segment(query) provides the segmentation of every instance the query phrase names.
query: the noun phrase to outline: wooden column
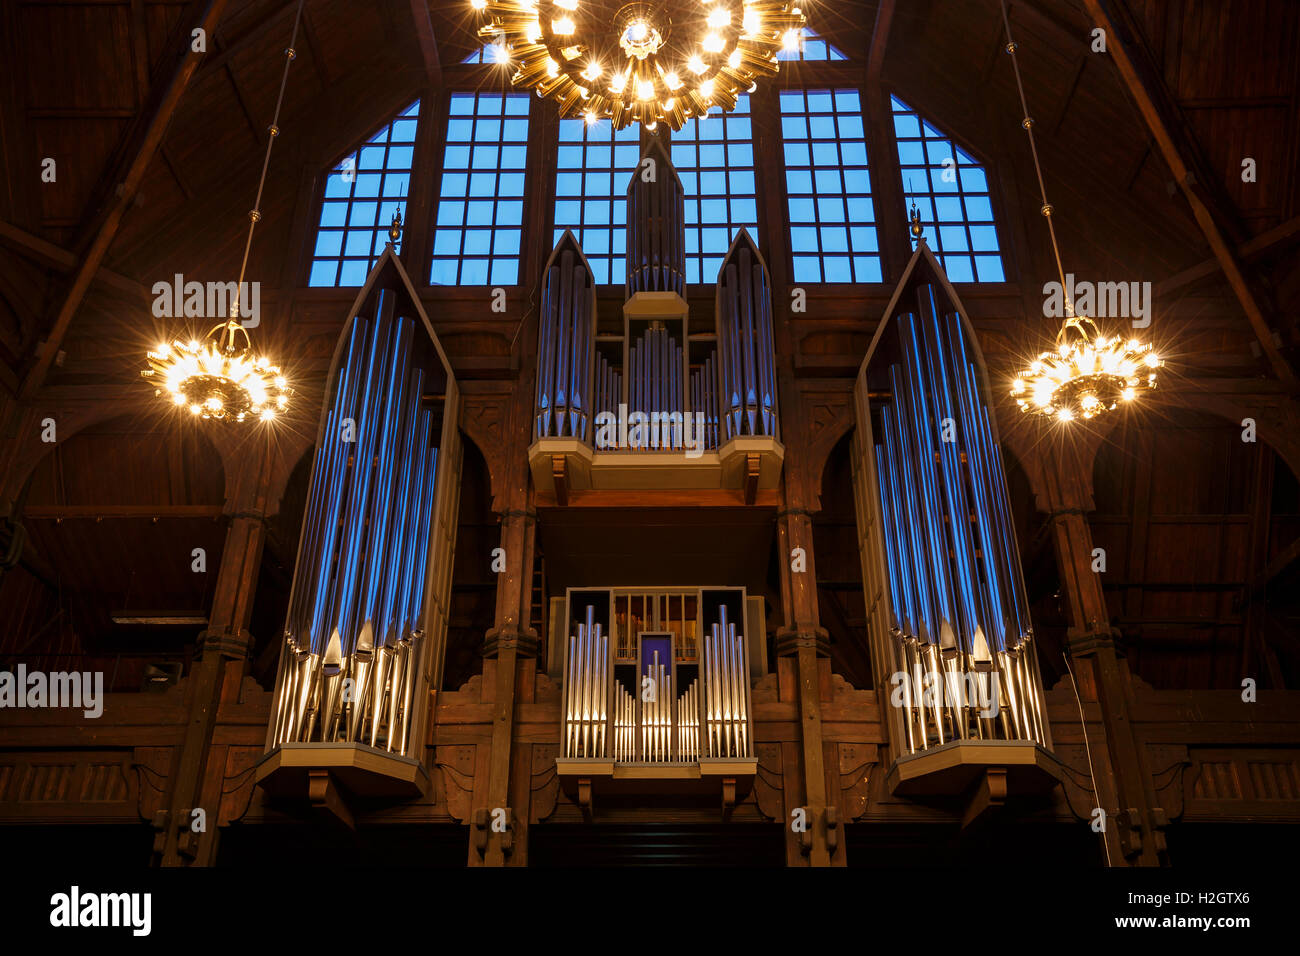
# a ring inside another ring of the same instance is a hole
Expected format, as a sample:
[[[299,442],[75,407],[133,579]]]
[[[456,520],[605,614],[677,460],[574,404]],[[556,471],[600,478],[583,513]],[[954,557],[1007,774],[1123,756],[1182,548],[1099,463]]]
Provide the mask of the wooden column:
[[[797,782],[802,792],[802,804],[791,801],[787,812],[800,805],[806,810],[807,835],[791,832],[792,819],[783,820],[787,838],[787,861],[789,865],[830,866],[832,861],[827,842],[826,813],[828,797],[820,695],[822,659],[829,658],[827,631],[819,624],[811,513],[804,505],[812,498],[805,494],[799,474],[787,472],[783,490],[783,505],[777,519],[785,626],[778,631],[776,645],[778,671],[792,668],[800,720],[800,750],[801,770]],[[794,781],[786,774],[787,794]],[[839,849],[837,863],[843,861],[843,848]]]
[[[1112,628],[1100,577],[1093,570],[1093,542],[1086,513],[1095,509],[1091,493],[1091,464],[1094,450],[1068,440],[1053,448],[1021,457],[1033,470],[1039,509],[1049,514],[1064,596],[1067,600],[1070,624],[1067,634],[1072,671],[1083,701],[1095,696],[1100,707],[1109,775],[1098,761],[1097,786],[1099,801],[1105,801],[1106,823],[1105,837],[1111,866],[1164,864],[1163,824],[1143,746],[1131,723],[1131,681],[1116,649],[1117,628]],[[1099,755],[1098,741],[1092,740],[1094,761]]]
[[[529,621],[536,520],[527,457],[532,401],[531,376],[524,375],[511,407],[514,426],[508,433],[508,446],[501,458],[505,471],[500,547],[504,552],[504,570],[498,573],[495,624],[485,637],[484,692],[491,681],[492,720],[487,788],[481,795],[477,790],[474,799],[475,812],[486,810],[486,833],[475,833],[470,845],[470,865],[523,865],[526,860],[526,835],[529,793],[527,768],[512,781],[516,702],[532,700],[539,637]],[[507,833],[492,829],[493,810],[509,808],[511,829]]]
[[[230,694],[237,694],[245,671],[251,636],[247,629],[251,617],[265,537],[265,519],[278,503],[270,498],[276,455],[273,437],[268,433],[249,442],[257,451],[249,454],[247,445],[223,458],[229,463],[238,462],[227,504],[227,513],[232,515],[222,554],[208,627],[199,637],[199,654],[186,681],[189,691],[189,714],[180,756],[170,780],[166,817],[154,821],[160,831],[156,844],[162,866],[210,865],[215,862],[218,840],[218,823],[223,768],[210,764],[214,728],[221,703]],[[200,807],[206,814],[206,833],[192,831],[192,811]]]

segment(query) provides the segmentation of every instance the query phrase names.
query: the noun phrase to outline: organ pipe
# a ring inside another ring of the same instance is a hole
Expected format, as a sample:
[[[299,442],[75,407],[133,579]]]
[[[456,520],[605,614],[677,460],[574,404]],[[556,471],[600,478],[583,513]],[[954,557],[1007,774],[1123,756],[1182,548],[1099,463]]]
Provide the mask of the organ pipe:
[[[592,272],[571,232],[566,231],[549,260],[544,274],[539,321],[535,438],[572,437],[587,440],[589,436],[595,327],[594,322],[594,281]]]
[[[630,180],[627,195],[628,224],[626,296],[630,299],[636,292],[669,291],[685,295],[684,189],[662,144],[655,139]]]
[[[1011,519],[1001,453],[993,434],[990,413],[978,387],[977,352],[958,313],[941,308],[934,285],[917,286],[916,309],[893,315],[892,361],[887,368],[890,403],[881,409],[876,437],[874,478],[878,497],[894,672],[900,692],[906,750],[913,753],[957,739],[1007,739],[1049,744],[1025,590]]]
[[[565,757],[600,757],[606,755],[605,733],[608,714],[608,643],[600,624],[594,621],[594,607],[588,605],[585,624],[578,624],[576,636],[569,637],[565,686]]]
[[[719,272],[716,301],[716,317],[720,380],[719,389],[724,441],[742,435],[779,437],[771,313],[770,285],[765,265],[748,233],[742,229],[733,242]]]

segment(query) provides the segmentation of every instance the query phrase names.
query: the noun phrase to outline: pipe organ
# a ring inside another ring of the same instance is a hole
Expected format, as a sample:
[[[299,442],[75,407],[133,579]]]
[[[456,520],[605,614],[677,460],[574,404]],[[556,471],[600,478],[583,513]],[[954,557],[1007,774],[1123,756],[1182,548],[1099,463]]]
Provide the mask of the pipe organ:
[[[397,260],[388,251],[372,273],[340,338],[327,386],[289,604],[267,750],[304,745],[353,745],[407,758],[417,749],[430,677],[445,629],[461,454],[456,430],[457,392],[444,356]]]
[[[1027,600],[1011,516],[1004,471],[979,350],[954,293],[922,242],[869,349],[857,386],[858,431],[855,452],[855,483],[878,685],[890,689],[889,724],[897,757],[967,741],[1008,741],[1051,748]]]
[[[626,764],[682,763],[753,757],[744,589],[728,588],[632,590],[572,588],[567,598],[569,629],[563,661],[563,758],[611,761]]]
[[[662,145],[654,141],[629,181],[628,201],[626,298],[622,325],[599,321],[592,275],[573,232],[564,232],[545,269],[539,320],[535,442],[565,438],[578,440],[595,451],[671,452],[717,450],[735,437],[779,437],[770,284],[765,264],[748,233],[741,230],[724,260],[718,275],[715,321],[710,329],[689,326],[684,283],[685,261],[682,185]],[[600,423],[618,423],[617,440]]]

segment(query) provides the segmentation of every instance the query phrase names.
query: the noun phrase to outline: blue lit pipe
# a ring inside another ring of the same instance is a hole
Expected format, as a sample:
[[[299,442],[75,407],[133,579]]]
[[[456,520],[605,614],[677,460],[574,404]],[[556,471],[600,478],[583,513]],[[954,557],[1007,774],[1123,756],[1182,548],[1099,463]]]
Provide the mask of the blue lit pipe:
[[[387,568],[380,620],[382,624],[380,636],[384,645],[391,645],[400,634],[397,618],[399,593],[408,567],[403,560],[408,540],[414,534],[410,517],[417,490],[415,483],[416,446],[423,378],[422,370],[417,368],[411,373],[410,396],[404,409],[405,417],[404,437],[399,467],[400,485],[394,508],[394,519],[396,530],[385,563]]]
[[[311,517],[304,524],[305,539],[301,552],[303,560],[295,582],[296,595],[290,604],[294,609],[292,623],[294,641],[299,650],[312,650],[328,586],[340,492],[347,461],[346,447],[339,439],[340,422],[350,413],[363,353],[367,324],[363,317],[353,317],[348,350],[341,366],[333,408],[328,415],[312,480],[312,494],[318,500]]]
[[[914,638],[919,636],[919,600],[911,553],[911,545],[904,524],[903,516],[905,508],[899,474],[897,443],[894,434],[894,416],[889,407],[882,409],[882,427],[886,440],[883,447],[885,482],[881,489],[891,498],[891,513],[893,525],[889,530],[897,544],[896,551],[898,562],[897,573],[903,612],[902,630],[908,636]]]
[[[954,373],[954,387],[962,417],[963,433],[966,439],[967,466],[971,481],[984,575],[984,586],[981,591],[985,608],[985,631],[994,650],[1005,650],[1006,607],[1002,592],[1001,567],[1006,558],[998,559],[1002,544],[995,533],[990,510],[995,504],[991,496],[987,472],[989,465],[984,424],[979,415],[978,393],[970,391],[968,376],[971,365],[967,362],[959,315],[951,315],[947,339],[948,356]]]
[[[889,599],[888,603],[891,613],[893,626],[903,633],[907,632],[906,600],[903,596],[900,584],[899,561],[896,552],[898,546],[894,539],[893,519],[892,510],[894,506],[887,488],[886,469],[883,446],[876,446],[876,466],[878,486],[882,490],[880,494],[882,509],[881,533],[885,544]]]
[[[363,551],[364,575],[355,623],[347,639],[354,647],[366,622],[370,622],[372,629],[376,627],[384,569],[383,558],[388,538],[396,517],[393,507],[395,459],[398,449],[400,419],[406,397],[405,392],[413,323],[398,317],[394,359],[388,371],[382,418],[378,423],[377,439],[379,443],[373,493],[367,530],[367,540]]]
[[[357,422],[357,440],[339,559],[339,585],[336,593],[331,623],[339,631],[344,653],[349,653],[348,635],[354,620],[363,544],[363,530],[373,471],[373,457],[381,395],[392,342],[392,296],[381,291],[377,303],[376,342],[371,364],[365,380],[366,391]]]
[[[900,334],[904,334],[904,347],[909,399],[912,406],[912,430],[917,442],[916,464],[921,494],[920,498],[925,516],[924,529],[930,552],[935,557],[931,569],[934,575],[934,590],[939,618],[933,622],[935,643],[942,644],[942,628],[945,623],[952,629],[956,621],[950,572],[946,558],[947,553],[936,470],[933,437],[934,419],[924,392],[920,344],[917,335],[915,318],[910,312],[900,316]]]
[[[928,643],[936,643],[940,604],[936,593],[937,575],[931,569],[935,553],[926,547],[927,536],[918,493],[919,482],[915,474],[916,457],[907,438],[916,433],[910,422],[906,387],[901,366],[892,365],[890,371],[896,414],[894,422],[903,501],[906,507],[904,515],[906,538],[912,551],[918,601],[917,638]]]
[[[943,488],[949,517],[948,531],[951,538],[955,580],[959,598],[958,607],[964,649],[969,653],[974,652],[974,634],[981,624],[979,610],[979,588],[973,565],[974,557],[965,491],[965,481],[957,442],[939,441],[939,455],[943,479]],[[948,418],[956,426],[957,420],[951,401],[951,378],[940,341],[939,317],[933,296],[933,286],[924,286],[918,292],[924,343],[929,354],[928,377],[936,411],[936,423]]]

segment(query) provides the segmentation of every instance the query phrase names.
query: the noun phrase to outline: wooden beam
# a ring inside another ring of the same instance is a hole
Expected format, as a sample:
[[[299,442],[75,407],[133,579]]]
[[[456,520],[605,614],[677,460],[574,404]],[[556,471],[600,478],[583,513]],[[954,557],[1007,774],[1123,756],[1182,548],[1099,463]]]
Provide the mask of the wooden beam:
[[[1262,233],[1237,247],[1237,256],[1243,260],[1251,258],[1300,233],[1300,215]],[[1221,268],[1221,262],[1216,258],[1210,258],[1155,285],[1156,294],[1165,294],[1218,272]]]
[[[870,42],[866,72],[868,83],[873,85],[880,77],[887,48],[889,35],[896,4],[896,0],[880,0]]]
[[[1118,0],[1084,0],[1085,6],[1097,26],[1105,30],[1109,38],[1108,48],[1126,85],[1191,208],[1194,216],[1223,270],[1279,380],[1292,392],[1300,388],[1300,382],[1274,341],[1272,330],[1243,273],[1237,258],[1198,190],[1194,189],[1195,178],[1175,141],[1174,133],[1166,123],[1157,102],[1158,92],[1151,89],[1143,79],[1133,51],[1136,40],[1127,23],[1121,20],[1127,13]],[[1114,17],[1107,7],[1114,7],[1118,12]]]
[[[173,505],[166,504],[150,505],[130,505],[116,504],[94,505],[26,505],[23,509],[23,518],[51,520],[78,519],[131,518],[169,519],[184,518],[220,518],[224,513],[224,506],[219,504]]]
[[[131,205],[180,101],[196,70],[202,55],[187,49],[146,130],[143,140],[131,163],[121,189],[107,217],[100,226],[75,274],[72,285],[36,358],[22,385],[21,396],[29,400],[43,382],[69,326],[108,250],[128,209]],[[211,0],[197,27],[211,37],[228,0]]]
[[[73,270],[79,262],[74,254],[37,236],[31,234],[5,221],[0,220],[0,239],[14,246],[32,253],[47,264],[65,272]],[[94,276],[94,280],[133,296],[147,298],[151,294],[146,286],[128,277],[101,266]]]
[[[439,54],[430,14],[428,0],[409,0],[413,23],[426,74],[431,79],[440,78],[441,70]]]

